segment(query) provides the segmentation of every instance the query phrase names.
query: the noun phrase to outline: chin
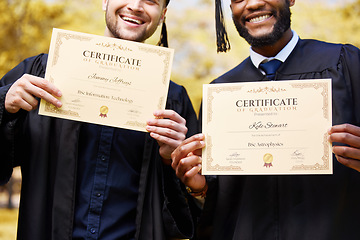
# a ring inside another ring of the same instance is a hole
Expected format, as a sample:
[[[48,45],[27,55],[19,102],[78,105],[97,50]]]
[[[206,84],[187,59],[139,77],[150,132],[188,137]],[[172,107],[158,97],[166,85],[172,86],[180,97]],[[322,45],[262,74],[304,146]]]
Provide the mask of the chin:
[[[143,41],[143,37],[137,34],[129,33],[125,33],[121,32],[123,33],[118,33],[116,37],[121,39],[126,40],[138,42],[142,42]]]
[[[265,39],[270,37],[270,35],[271,37],[273,32],[271,31],[262,31],[260,32],[255,33],[257,34],[251,33],[249,33],[249,37],[253,39]]]

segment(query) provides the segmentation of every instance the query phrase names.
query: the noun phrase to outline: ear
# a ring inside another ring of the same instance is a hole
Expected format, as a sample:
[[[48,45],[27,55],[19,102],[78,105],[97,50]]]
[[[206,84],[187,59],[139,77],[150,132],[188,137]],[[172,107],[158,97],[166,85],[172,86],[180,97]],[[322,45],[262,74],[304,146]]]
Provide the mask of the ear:
[[[166,15],[167,9],[166,7],[162,10],[162,14],[160,20],[161,24],[164,20]]]
[[[108,0],[102,0],[102,10],[105,11],[106,11]]]
[[[291,7],[295,5],[295,0],[289,0],[290,6]]]

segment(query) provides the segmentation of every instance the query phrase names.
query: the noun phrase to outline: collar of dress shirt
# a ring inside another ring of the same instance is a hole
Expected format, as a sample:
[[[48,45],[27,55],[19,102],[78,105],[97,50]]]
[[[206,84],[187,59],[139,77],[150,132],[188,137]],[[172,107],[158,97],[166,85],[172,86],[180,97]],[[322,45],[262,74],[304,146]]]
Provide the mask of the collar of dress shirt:
[[[299,37],[296,32],[292,30],[293,34],[292,38],[288,44],[274,57],[268,58],[261,55],[253,51],[251,47],[250,50],[250,59],[257,69],[261,63],[265,60],[269,61],[273,59],[277,59],[281,61],[282,62],[284,62],[291,53],[295,47],[299,39]]]

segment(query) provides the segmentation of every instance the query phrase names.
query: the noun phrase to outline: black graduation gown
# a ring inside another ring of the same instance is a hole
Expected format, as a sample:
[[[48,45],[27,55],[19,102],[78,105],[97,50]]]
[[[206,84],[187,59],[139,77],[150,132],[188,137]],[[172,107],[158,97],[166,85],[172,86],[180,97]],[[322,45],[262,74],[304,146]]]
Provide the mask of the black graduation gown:
[[[44,77],[48,55],[43,54],[26,59],[1,79],[0,86],[0,184],[6,183],[11,175],[13,166],[21,166],[22,178],[22,184],[18,228],[18,239],[41,240],[71,240],[74,214],[78,143],[81,122],[72,121],[56,118],[40,116],[36,110],[30,112],[22,111],[13,115],[7,114],[4,108],[5,95],[11,84],[25,73]],[[176,177],[172,168],[163,164],[160,158],[158,143],[147,134],[141,171],[136,221],[136,239],[145,240],[162,240],[170,237],[185,238],[191,238],[194,231],[192,218],[189,207],[190,201],[185,200],[184,187]],[[189,98],[184,88],[172,82],[170,84],[166,108],[174,110],[187,120],[188,136],[197,132],[197,119]]]
[[[277,240],[345,240],[360,239],[360,173],[338,163],[334,157],[333,163],[334,169],[333,175],[257,176],[227,176],[209,177],[210,185],[199,230],[199,238],[206,239]],[[350,45],[340,45],[330,44],[313,40],[300,40],[291,54],[278,70],[275,80],[317,79],[332,78],[333,104],[333,124],[349,123],[360,126],[360,54],[358,49]],[[249,57],[239,65],[212,82],[215,83],[241,82],[258,81],[265,78],[253,64]]]

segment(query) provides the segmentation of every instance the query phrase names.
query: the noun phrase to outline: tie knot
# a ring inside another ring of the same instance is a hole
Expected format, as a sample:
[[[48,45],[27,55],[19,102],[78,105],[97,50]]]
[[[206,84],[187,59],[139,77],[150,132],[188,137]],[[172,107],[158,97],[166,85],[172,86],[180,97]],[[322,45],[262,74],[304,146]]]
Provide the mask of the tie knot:
[[[259,68],[263,70],[270,79],[273,80],[275,76],[275,73],[280,66],[282,62],[280,60],[274,59],[267,62],[259,64]]]

